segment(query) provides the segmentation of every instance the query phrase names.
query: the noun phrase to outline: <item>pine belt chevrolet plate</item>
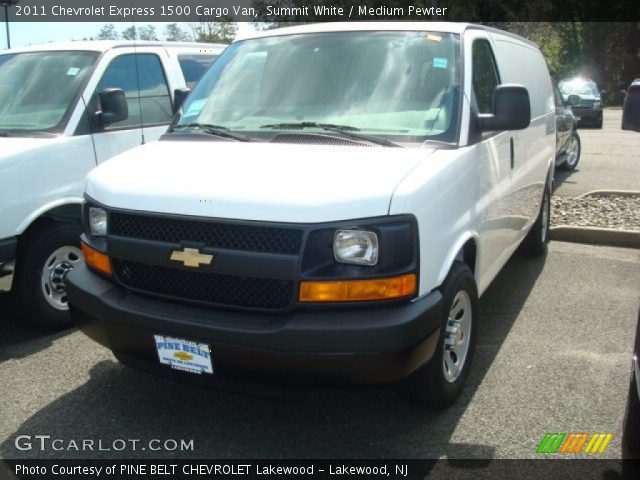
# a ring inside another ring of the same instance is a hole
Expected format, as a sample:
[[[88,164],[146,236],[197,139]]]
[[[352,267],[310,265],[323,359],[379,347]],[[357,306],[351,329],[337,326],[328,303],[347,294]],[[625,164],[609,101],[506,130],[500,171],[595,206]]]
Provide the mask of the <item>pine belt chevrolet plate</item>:
[[[209,345],[188,340],[158,335],[154,335],[158,356],[160,363],[168,365],[174,369],[200,374],[204,373],[213,374],[211,351]]]

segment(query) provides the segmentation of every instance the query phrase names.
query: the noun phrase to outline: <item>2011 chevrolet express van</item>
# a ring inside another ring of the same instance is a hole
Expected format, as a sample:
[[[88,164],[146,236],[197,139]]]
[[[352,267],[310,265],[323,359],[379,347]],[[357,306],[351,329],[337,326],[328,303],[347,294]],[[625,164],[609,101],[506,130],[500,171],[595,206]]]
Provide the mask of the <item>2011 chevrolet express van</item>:
[[[428,406],[446,406],[458,396],[468,376],[478,327],[477,300],[519,245],[534,255],[544,253],[548,240],[549,208],[555,149],[555,116],[552,83],[541,51],[525,39],[481,26],[443,23],[375,23],[310,24],[259,33],[232,44],[206,73],[161,141],[134,149],[93,170],[87,177],[82,244],[87,263],[67,276],[72,317],[88,336],[113,350],[121,362],[203,382],[226,378],[288,383],[369,384],[397,382],[406,398]]]
[[[16,275],[12,282],[3,279],[3,286],[13,287],[19,310],[34,324],[55,329],[70,325],[65,284],[66,272],[82,262],[79,240],[85,176],[92,168],[115,155],[146,142],[158,139],[166,130],[173,116],[172,106],[176,106],[214,60],[226,47],[221,45],[119,41],[93,41],[60,43],[9,50],[0,54],[0,276]],[[105,103],[117,101],[121,96],[128,107],[127,119],[104,115]]]

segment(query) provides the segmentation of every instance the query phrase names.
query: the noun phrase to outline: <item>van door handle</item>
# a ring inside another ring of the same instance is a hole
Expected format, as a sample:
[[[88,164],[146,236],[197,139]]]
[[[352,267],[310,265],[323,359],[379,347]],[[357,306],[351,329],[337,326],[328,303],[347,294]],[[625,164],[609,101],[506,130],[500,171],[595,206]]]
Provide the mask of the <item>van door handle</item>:
[[[512,170],[514,167],[515,158],[514,145],[514,140],[512,136],[510,139],[510,165]]]

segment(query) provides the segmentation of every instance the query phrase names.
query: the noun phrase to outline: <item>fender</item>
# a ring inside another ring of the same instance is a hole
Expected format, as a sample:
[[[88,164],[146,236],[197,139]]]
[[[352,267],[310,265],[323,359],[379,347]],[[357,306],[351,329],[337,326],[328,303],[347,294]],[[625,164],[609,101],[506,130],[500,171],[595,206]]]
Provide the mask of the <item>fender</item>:
[[[439,272],[437,280],[437,285],[442,285],[452,265],[462,250],[464,245],[469,239],[473,239],[476,247],[476,265],[470,266],[474,272],[474,276],[478,279],[478,273],[475,268],[478,263],[478,259],[480,255],[480,245],[478,232],[472,230],[464,232],[453,245],[447,254]]]
[[[19,225],[15,234],[16,236],[20,235],[35,221],[39,218],[48,214],[53,218],[59,221],[76,221],[81,222],[81,215],[76,216],[72,214],[71,210],[62,208],[61,207],[70,206],[81,206],[84,200],[82,196],[65,197],[43,205],[29,214]]]

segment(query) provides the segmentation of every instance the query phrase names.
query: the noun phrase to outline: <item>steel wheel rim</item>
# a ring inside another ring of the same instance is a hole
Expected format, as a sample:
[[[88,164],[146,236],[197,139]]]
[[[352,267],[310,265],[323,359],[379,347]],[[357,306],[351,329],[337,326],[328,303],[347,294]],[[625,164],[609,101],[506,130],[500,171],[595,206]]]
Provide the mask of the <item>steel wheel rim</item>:
[[[570,166],[574,166],[577,162],[579,150],[579,143],[577,137],[572,137],[570,141],[569,147],[567,151],[567,156],[566,163]]]
[[[462,290],[455,295],[448,316],[444,342],[443,367],[444,378],[450,383],[454,382],[458,379],[464,368],[469,349],[470,343],[472,323],[472,313],[471,300],[469,295],[466,291]]]
[[[543,244],[546,240],[548,231],[549,221],[549,197],[546,193],[544,196],[542,213],[541,238]]]
[[[68,310],[68,306],[66,290],[66,276],[70,270],[83,263],[83,256],[81,250],[74,246],[64,246],[55,250],[48,258],[44,264],[41,276],[41,281],[42,293],[49,304],[56,309],[64,311]]]

